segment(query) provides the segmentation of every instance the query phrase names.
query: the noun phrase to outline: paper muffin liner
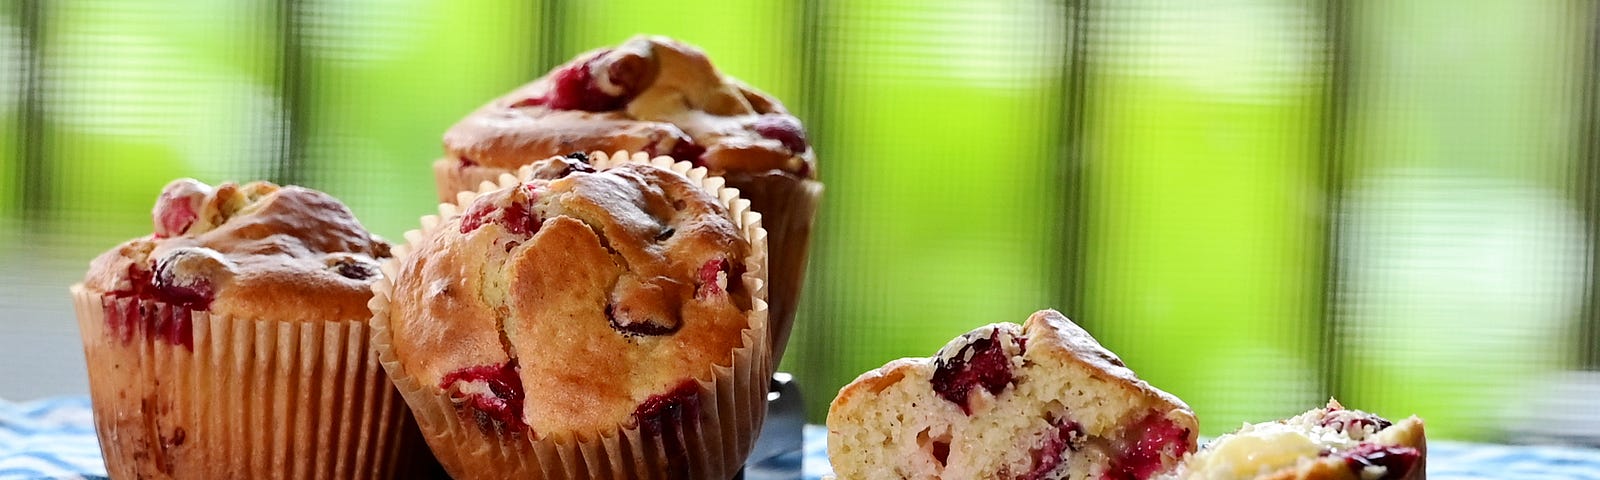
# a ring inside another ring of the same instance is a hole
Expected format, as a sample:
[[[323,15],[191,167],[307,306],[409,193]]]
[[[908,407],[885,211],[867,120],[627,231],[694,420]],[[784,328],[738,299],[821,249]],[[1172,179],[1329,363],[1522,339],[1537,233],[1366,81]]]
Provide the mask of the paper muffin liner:
[[[150,300],[92,293],[80,284],[71,289],[86,355],[96,430],[110,478],[257,478],[344,479],[393,478],[398,474],[416,472],[432,461],[404,404],[369,348],[369,328],[365,319],[301,322],[233,318]]]
[[[641,153],[618,152],[609,155],[596,151],[589,160],[598,170],[622,163],[639,163],[679,172],[717,198],[751,246],[743,280],[753,299],[748,328],[741,333],[741,345],[733,350],[727,361],[716,365],[695,379],[699,389],[700,415],[657,435],[645,435],[638,426],[622,426],[591,438],[573,435],[513,436],[485,433],[477,424],[464,418],[446,392],[407,374],[394,352],[389,317],[393,286],[389,280],[416,245],[480,195],[520,183],[518,176],[506,174],[471,191],[459,192],[453,202],[440,204],[439,214],[421,218],[421,229],[405,233],[407,244],[395,247],[393,257],[382,264],[387,276],[373,285],[373,344],[381,362],[417,416],[418,423],[437,457],[451,475],[460,478],[584,479],[732,478],[750,453],[766,412],[766,399],[771,369],[766,301],[767,241],[760,214],[750,210],[749,202],[738,197],[738,190],[723,187],[723,179],[706,175],[705,169],[664,157],[651,158]]]
[[[731,173],[724,176],[728,186],[738,189],[742,198],[750,200],[752,209],[762,214],[762,225],[768,231],[769,276],[769,313],[774,367],[781,361],[793,326],[805,275],[814,222],[823,189],[822,182],[799,178],[782,172],[765,172],[757,174]]]
[[[458,192],[467,191],[475,191],[482,182],[495,182],[500,175],[512,173],[512,169],[488,167],[480,165],[462,166],[454,158],[447,157],[436,160],[433,164],[433,168],[439,202],[451,202],[455,199]]]

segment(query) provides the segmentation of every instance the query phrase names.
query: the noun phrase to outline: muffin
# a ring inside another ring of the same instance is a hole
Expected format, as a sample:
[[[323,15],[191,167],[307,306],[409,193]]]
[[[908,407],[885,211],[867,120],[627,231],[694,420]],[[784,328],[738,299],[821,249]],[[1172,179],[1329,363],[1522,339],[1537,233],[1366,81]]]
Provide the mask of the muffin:
[[[775,99],[719,72],[699,49],[667,38],[638,36],[617,47],[589,51],[536,80],[486,104],[449,129],[443,138],[446,156],[433,164],[441,201],[452,201],[457,191],[475,190],[480,184],[538,159],[575,152],[643,152],[650,156],[663,155],[707,168],[711,175],[724,177],[763,217],[763,225],[769,233],[771,318],[775,359],[781,358],[791,327],[804,275],[813,221],[822,188],[817,176],[816,160],[802,124]]]
[[[1090,335],[1056,311],[1035,312],[1022,326],[1001,322],[978,328],[951,341],[932,358],[899,359],[864,374],[843,388],[831,405],[827,418],[829,458],[840,479],[912,478],[1083,479],[1146,479],[1172,468],[1187,453],[1195,449],[1198,430],[1195,415],[1182,401],[1137,378],[1116,355],[1104,349]]]
[[[462,478],[731,478],[748,454],[763,417],[770,364],[765,308],[765,235],[747,202],[700,169],[662,157],[579,155],[546,158],[477,192],[462,192],[421,225],[383,266],[388,277],[376,284],[373,301],[375,344],[382,362],[416,414],[425,437],[450,475]]]
[[[1160,477],[1166,480],[1229,480],[1233,479],[1322,480],[1404,480],[1425,478],[1426,442],[1423,421],[1414,416],[1395,423],[1371,413],[1346,408],[1331,399],[1326,407],[1312,410],[1288,419],[1245,425],[1238,431],[1220,436],[1186,459],[1175,472]]]
[[[72,287],[88,367],[96,430],[111,478],[390,478],[426,452],[402,401],[368,348],[370,284],[380,275],[379,260],[389,256],[389,245],[368,233],[343,204],[328,195],[301,187],[281,187],[264,182],[210,186],[187,178],[167,184],[154,207],[154,233],[124,243],[94,259],[83,282]]]

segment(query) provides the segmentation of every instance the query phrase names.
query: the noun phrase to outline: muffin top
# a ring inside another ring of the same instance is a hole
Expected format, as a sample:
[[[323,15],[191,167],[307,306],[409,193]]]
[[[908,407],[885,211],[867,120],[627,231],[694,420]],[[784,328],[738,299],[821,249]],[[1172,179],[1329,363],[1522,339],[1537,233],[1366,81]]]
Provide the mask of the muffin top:
[[[346,206],[327,194],[297,186],[280,187],[269,182],[224,183],[214,188],[193,179],[179,179],[167,184],[153,208],[154,233],[128,241],[94,259],[83,283],[90,292],[155,300],[237,318],[301,321],[365,319],[369,314],[370,285],[379,274],[378,260],[389,256],[389,245],[366,231]]]
[[[580,154],[537,161],[524,182],[479,195],[411,243],[412,252],[401,256],[389,308],[395,358],[408,375],[447,394],[487,431],[536,437],[578,435],[585,438],[621,427],[649,427],[677,407],[690,408],[696,380],[710,378],[713,365],[727,365],[750,324],[754,298],[742,280],[752,248],[719,200],[681,174],[647,165],[623,164],[597,171]]]
[[[534,159],[574,152],[625,150],[672,157],[707,167],[712,174],[781,172],[807,179],[816,179],[815,158],[800,122],[773,98],[719,72],[699,49],[661,36],[638,36],[615,48],[592,50],[481,108],[452,127],[443,138],[447,154],[469,165],[514,169]]]

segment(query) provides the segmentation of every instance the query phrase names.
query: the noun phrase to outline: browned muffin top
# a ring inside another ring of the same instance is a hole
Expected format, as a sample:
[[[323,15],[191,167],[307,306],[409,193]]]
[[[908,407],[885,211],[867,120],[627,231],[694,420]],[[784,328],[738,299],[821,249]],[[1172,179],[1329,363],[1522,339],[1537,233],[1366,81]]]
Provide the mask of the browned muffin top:
[[[154,234],[126,242],[94,259],[85,280],[85,287],[92,292],[149,299],[238,318],[295,321],[364,319],[370,315],[366,304],[371,295],[370,285],[379,273],[377,259],[389,257],[389,245],[367,232],[346,206],[327,194],[296,186],[280,187],[269,182],[224,183],[214,188],[193,179],[178,179],[166,185],[153,210]]]
[[[482,107],[452,127],[444,136],[445,150],[462,165],[514,169],[532,160],[573,152],[624,150],[671,157],[708,167],[713,174],[781,171],[802,178],[816,178],[815,158],[800,122],[773,98],[720,73],[699,49],[664,37],[637,36],[618,47],[587,52],[542,77]]]
[[[710,378],[713,365],[728,365],[750,321],[753,297],[741,280],[751,248],[720,202],[681,174],[645,165],[623,164],[596,172],[580,155],[536,162],[533,179],[479,196],[418,240],[398,266],[390,307],[394,354],[408,375],[453,397],[463,413],[474,417],[485,430],[521,435],[585,435],[660,421],[660,415],[687,407],[694,380]]]

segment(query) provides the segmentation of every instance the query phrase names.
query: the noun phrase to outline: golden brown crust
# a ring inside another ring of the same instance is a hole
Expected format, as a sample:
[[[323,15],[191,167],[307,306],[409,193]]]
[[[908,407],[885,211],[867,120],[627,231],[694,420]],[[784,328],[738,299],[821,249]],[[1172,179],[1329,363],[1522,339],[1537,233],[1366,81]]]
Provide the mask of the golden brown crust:
[[[776,171],[788,172],[800,179],[816,179],[815,157],[798,122],[776,99],[721,74],[700,50],[668,38],[639,36],[616,48],[588,52],[477,110],[452,127],[443,138],[447,156],[462,166],[480,166],[508,173],[536,159],[576,152],[629,150],[655,155],[669,155],[708,167],[714,175]],[[576,95],[561,85],[567,73],[583,70],[592,95],[617,95],[617,104],[579,108],[549,99],[556,95]],[[773,135],[773,129],[787,132]]]
[[[464,159],[476,165],[494,168],[507,173],[534,160],[575,152],[651,151],[665,153],[686,134],[670,123],[638,120],[621,111],[593,112],[574,110],[559,110],[542,107],[511,107],[517,97],[498,99],[474,112],[445,133],[444,142],[448,154],[457,161]]]
[[[1190,440],[1196,439],[1199,433],[1197,421],[1190,407],[1176,396],[1154,387],[1140,378],[1116,355],[1103,347],[1086,331],[1055,310],[1041,310],[1030,316],[1023,326],[1024,334],[1030,341],[1028,347],[1050,352],[1062,360],[1072,362],[1116,380],[1110,383],[1131,393],[1155,398],[1168,418],[1189,430]]]
[[[925,358],[902,358],[894,360],[878,368],[864,372],[842,388],[830,404],[830,412],[836,411],[840,406],[857,402],[861,396],[875,394],[903,380],[909,375],[916,376],[915,372],[925,369],[931,369],[932,359]],[[835,422],[828,422],[831,426]]]
[[[753,299],[733,271],[719,271],[716,266],[744,261],[750,248],[717,200],[676,172],[631,163],[596,172],[570,171],[557,178],[541,178],[482,195],[413,245],[417,249],[405,256],[395,280],[391,316],[395,356],[410,377],[448,391],[447,376],[465,369],[515,361],[526,398],[520,417],[535,435],[571,433],[586,436],[627,426],[640,403],[691,378],[709,377],[711,366],[727,361],[749,325]]]
[[[366,301],[371,297],[370,284],[378,276],[377,259],[388,257],[388,245],[367,232],[341,202],[323,193],[295,186],[280,187],[262,181],[243,185],[225,183],[215,188],[184,178],[169,184],[155,208],[156,234],[128,241],[94,259],[84,281],[86,288],[97,293],[144,296],[153,295],[167,301],[159,284],[180,287],[184,301],[199,309],[226,316],[294,321],[342,320],[369,317]]]

